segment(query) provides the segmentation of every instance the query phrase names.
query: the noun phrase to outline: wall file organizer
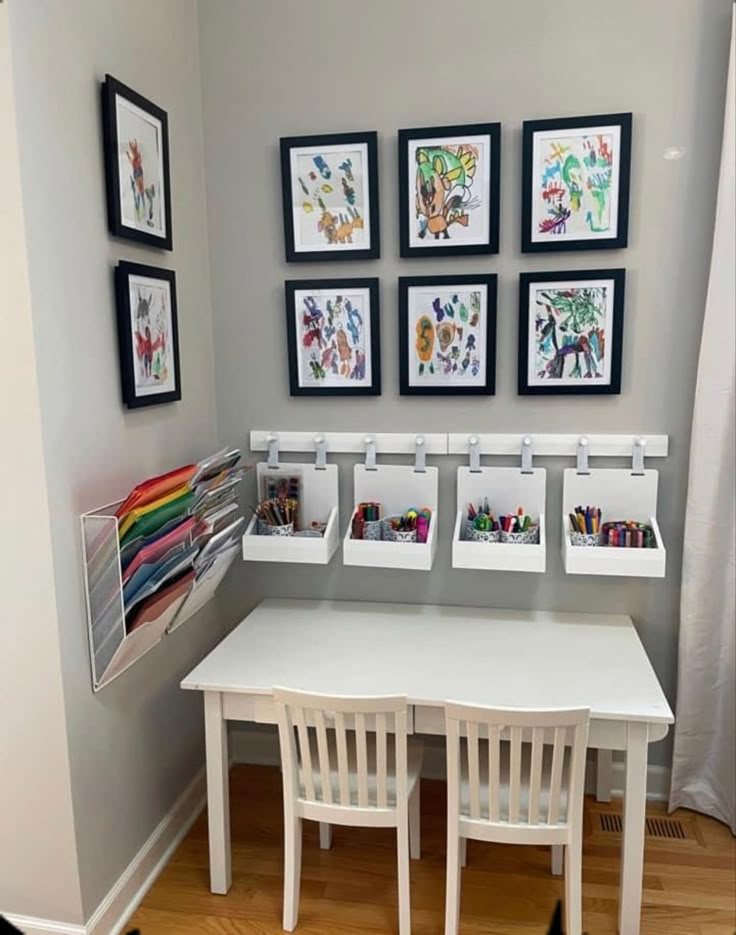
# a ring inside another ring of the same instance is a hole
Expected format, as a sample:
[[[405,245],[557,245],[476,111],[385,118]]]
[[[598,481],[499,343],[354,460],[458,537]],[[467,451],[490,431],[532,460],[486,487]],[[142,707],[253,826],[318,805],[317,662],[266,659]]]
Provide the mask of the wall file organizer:
[[[212,565],[195,581],[193,572],[162,588],[157,600],[152,601],[145,615],[130,632],[126,631],[118,521],[114,513],[123,501],[119,501],[83,515],[81,521],[90,652],[94,692],[98,691],[126,670],[159,642],[167,632],[171,633],[188,620],[211,599],[239,550],[236,542],[218,555]]]

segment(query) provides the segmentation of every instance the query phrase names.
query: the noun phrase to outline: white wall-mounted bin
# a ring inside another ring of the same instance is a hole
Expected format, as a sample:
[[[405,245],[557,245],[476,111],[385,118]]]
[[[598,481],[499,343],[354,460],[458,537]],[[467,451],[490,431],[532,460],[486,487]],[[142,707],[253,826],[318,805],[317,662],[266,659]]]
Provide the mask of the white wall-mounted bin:
[[[416,471],[413,466],[380,465],[371,470],[362,465],[354,465],[354,505],[343,541],[343,560],[345,565],[408,569],[429,571],[433,563],[437,547],[438,468],[429,466],[423,471]],[[427,543],[406,543],[351,539],[352,517],[358,504],[372,501],[381,502],[384,516],[400,514],[413,506],[418,509],[429,507],[432,512]]]
[[[592,469],[587,474],[579,473],[574,469],[565,469],[563,486],[562,555],[566,572],[572,574],[643,577],[665,577],[666,551],[656,517],[658,485],[658,471],[649,469],[637,475],[626,469]],[[630,520],[649,523],[654,531],[657,548],[622,548],[602,546],[572,546],[569,515],[578,505],[599,507],[602,512],[602,522]]]
[[[334,463],[319,467],[312,463],[284,463],[277,467],[269,467],[265,461],[257,465],[258,501],[264,498],[264,480],[266,476],[281,475],[288,477],[296,474],[301,477],[301,499],[300,508],[303,526],[308,528],[312,521],[328,524],[322,537],[279,536],[258,535],[258,518],[253,515],[242,539],[243,558],[247,561],[328,564],[339,545],[338,502],[338,467]]]
[[[157,610],[155,597],[145,616],[130,632],[126,632],[118,522],[115,512],[123,500],[85,514],[81,517],[90,653],[94,691],[98,691],[117,677],[160,642],[164,635],[173,631],[192,617],[211,599],[237,553],[237,544],[219,554],[209,569],[195,580],[193,571],[171,585],[163,585],[158,595],[161,611]]]
[[[535,468],[532,472],[524,473],[519,468],[501,467],[483,467],[476,471],[460,466],[457,472],[457,506],[452,551],[452,564],[454,568],[542,573],[546,567],[546,537],[545,520],[546,498],[546,470]],[[516,511],[520,505],[539,525],[539,544],[511,544],[500,542],[481,542],[466,540],[465,533],[468,503],[479,504],[485,497],[497,515]]]

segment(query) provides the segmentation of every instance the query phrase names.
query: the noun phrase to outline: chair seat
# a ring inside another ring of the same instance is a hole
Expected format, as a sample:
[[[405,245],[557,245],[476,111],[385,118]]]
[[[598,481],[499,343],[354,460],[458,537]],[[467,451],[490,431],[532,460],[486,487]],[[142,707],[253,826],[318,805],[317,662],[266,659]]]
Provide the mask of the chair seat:
[[[348,782],[350,803],[341,803],[336,743],[333,731],[328,733],[328,743],[333,804],[358,807],[357,753],[354,737],[348,730],[347,750],[349,771]],[[423,742],[415,737],[408,737],[407,742],[407,769],[408,795],[411,796],[419,779],[423,756]],[[370,805],[375,807],[377,799],[376,756],[376,742],[374,734],[367,734],[368,794]],[[395,761],[394,745],[391,741],[388,745],[387,807],[392,808],[396,807],[396,796]],[[316,733],[310,728],[310,748],[313,765],[318,764]],[[321,775],[314,769],[313,780],[315,795],[323,800]],[[299,767],[300,798],[306,798],[302,766],[300,762]]]
[[[509,821],[509,778],[510,744],[503,740],[500,744],[499,794],[499,821]],[[552,749],[545,747],[542,763],[541,780],[539,796],[539,815],[531,817],[531,823],[546,822],[550,793],[552,758]],[[529,788],[531,752],[529,744],[522,744],[521,767],[522,775],[519,800],[519,823],[530,823],[529,808]],[[479,744],[480,802],[481,819],[489,820],[488,741],[480,739]],[[558,823],[565,824],[567,820],[569,782],[569,749],[563,762]],[[463,754],[461,761],[460,813],[463,818],[470,818],[470,789],[468,780],[467,757]]]

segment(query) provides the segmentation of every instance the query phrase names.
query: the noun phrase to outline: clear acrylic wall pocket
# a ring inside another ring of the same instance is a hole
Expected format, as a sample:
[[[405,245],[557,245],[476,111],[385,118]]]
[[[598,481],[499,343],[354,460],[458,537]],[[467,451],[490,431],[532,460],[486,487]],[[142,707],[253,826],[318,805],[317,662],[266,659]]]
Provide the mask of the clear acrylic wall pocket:
[[[457,473],[457,499],[452,551],[452,564],[454,568],[544,573],[546,566],[546,534],[545,521],[546,499],[546,473],[544,469],[534,468],[524,471],[518,468],[502,467],[459,467]],[[516,512],[520,506],[530,518],[531,535],[505,535],[501,533],[486,535],[471,531],[468,521],[468,505],[472,504],[476,507],[486,499],[495,516]]]
[[[258,501],[267,498],[269,485],[281,479],[288,484],[291,478],[298,482],[300,492],[299,513],[299,529],[293,530],[293,535],[263,535],[257,517],[253,514],[242,540],[243,559],[247,561],[257,561],[324,564],[329,563],[339,544],[338,507],[339,486],[338,481],[338,468],[336,464],[284,463],[269,467],[267,461],[257,464]],[[313,535],[313,522],[323,531],[322,535]]]
[[[343,541],[343,560],[345,565],[422,570],[430,571],[436,554],[437,542],[438,472],[436,467],[422,467],[403,465],[354,466],[354,506]],[[410,507],[428,507],[432,513],[426,542],[391,541],[373,538],[357,539],[352,538],[352,517],[358,505],[367,502],[381,503],[384,518],[402,514]]]
[[[562,515],[562,555],[566,573],[571,574],[647,577],[665,577],[666,551],[657,520],[658,470],[644,470],[635,472],[630,469],[590,469],[587,473],[568,468],[564,471]],[[591,506],[601,508],[601,523],[630,520],[649,525],[654,533],[654,547],[613,547],[601,544],[595,545],[573,544],[581,539],[575,535],[570,516],[579,507]]]

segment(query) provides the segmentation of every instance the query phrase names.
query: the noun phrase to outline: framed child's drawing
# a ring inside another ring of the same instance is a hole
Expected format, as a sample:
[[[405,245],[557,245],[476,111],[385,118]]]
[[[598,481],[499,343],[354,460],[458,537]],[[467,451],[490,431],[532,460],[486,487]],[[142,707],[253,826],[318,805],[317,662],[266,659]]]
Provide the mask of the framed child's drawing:
[[[292,396],[373,396],[381,394],[380,329],[378,278],[362,279],[335,279],[287,281],[285,285],[288,353],[290,392]]]
[[[622,248],[627,246],[631,148],[632,117],[630,113],[528,121],[523,124],[522,205],[522,252],[538,252]]]
[[[113,235],[169,250],[172,249],[171,205],[169,162],[168,119],[165,111],[107,74],[102,86],[103,133],[109,230]]]
[[[495,391],[496,303],[497,275],[473,275],[417,277],[403,277],[399,279],[399,358],[400,394],[405,395],[492,395]]]
[[[521,274],[519,292],[518,393],[524,395],[549,395],[570,394],[583,395],[620,394],[621,376],[625,275],[625,269],[527,273]]]
[[[135,263],[120,261],[115,272],[119,351],[123,401],[129,409],[181,400],[181,388],[175,275],[173,271]]]
[[[427,257],[497,253],[499,248],[500,128],[499,123],[399,130],[399,174],[400,252],[402,257]]]
[[[324,260],[378,259],[380,254],[378,206],[377,132],[359,132],[303,137],[281,138],[280,145],[286,258],[288,262]]]

